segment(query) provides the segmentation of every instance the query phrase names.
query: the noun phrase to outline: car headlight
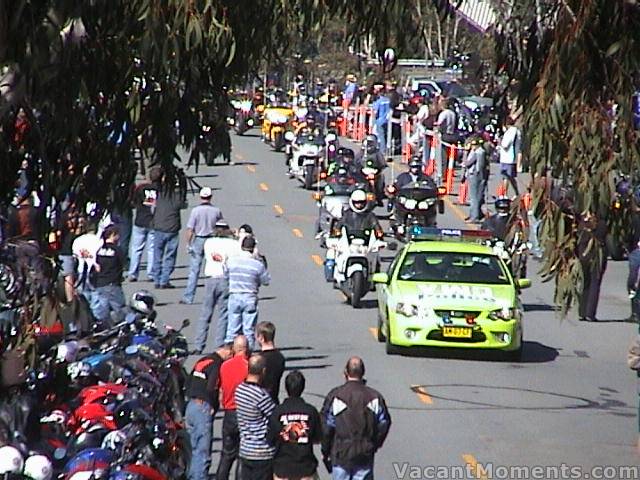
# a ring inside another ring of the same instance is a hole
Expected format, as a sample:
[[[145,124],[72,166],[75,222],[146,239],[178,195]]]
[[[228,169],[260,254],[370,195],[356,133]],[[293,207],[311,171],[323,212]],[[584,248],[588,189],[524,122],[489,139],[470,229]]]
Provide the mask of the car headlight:
[[[396,303],[396,313],[402,314],[407,317],[418,316],[418,309],[417,305],[400,302]]]
[[[429,200],[424,200],[418,203],[418,209],[425,210],[431,207],[435,202],[435,200],[431,199],[427,199]]]
[[[494,310],[489,313],[488,318],[495,321],[496,320],[510,321],[516,318],[517,312],[516,308],[501,308],[503,309]]]

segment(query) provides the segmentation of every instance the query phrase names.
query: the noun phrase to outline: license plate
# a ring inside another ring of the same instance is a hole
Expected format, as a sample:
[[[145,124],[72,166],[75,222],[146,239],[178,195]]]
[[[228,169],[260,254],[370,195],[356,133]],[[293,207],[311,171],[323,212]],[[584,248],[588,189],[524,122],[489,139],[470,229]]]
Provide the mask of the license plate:
[[[458,338],[472,338],[472,329],[465,327],[448,327],[444,326],[443,329],[443,337]]]

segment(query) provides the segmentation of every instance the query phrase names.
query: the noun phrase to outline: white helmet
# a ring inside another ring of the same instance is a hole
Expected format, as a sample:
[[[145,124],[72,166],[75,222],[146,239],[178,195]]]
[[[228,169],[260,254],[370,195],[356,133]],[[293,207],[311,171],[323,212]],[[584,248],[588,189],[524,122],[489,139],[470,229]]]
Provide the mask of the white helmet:
[[[155,296],[150,292],[146,290],[140,290],[133,293],[131,297],[130,303],[130,307],[134,310],[145,315],[150,315],[154,311],[154,307],[156,302]]]
[[[53,471],[51,462],[45,455],[32,455],[25,461],[23,475],[32,480],[51,480]]]
[[[117,452],[121,450],[124,445],[126,441],[126,435],[123,431],[119,430],[113,430],[107,434],[104,438],[101,447],[105,449]]]
[[[24,461],[22,456],[18,449],[12,446],[4,446],[0,448],[0,475],[11,473],[16,474],[21,472],[24,465]]]
[[[349,199],[349,205],[352,210],[357,213],[362,213],[366,211],[368,204],[368,200],[367,195],[365,191],[360,189],[356,189],[358,190],[353,191]]]

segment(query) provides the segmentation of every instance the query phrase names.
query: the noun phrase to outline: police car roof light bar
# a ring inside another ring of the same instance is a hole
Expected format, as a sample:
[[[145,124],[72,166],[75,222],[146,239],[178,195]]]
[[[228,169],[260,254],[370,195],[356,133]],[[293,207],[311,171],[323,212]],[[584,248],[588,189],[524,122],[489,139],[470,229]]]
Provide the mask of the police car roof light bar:
[[[493,238],[492,232],[485,230],[447,229],[414,225],[410,229],[409,233],[411,240],[451,241],[463,241],[477,243],[483,243]]]

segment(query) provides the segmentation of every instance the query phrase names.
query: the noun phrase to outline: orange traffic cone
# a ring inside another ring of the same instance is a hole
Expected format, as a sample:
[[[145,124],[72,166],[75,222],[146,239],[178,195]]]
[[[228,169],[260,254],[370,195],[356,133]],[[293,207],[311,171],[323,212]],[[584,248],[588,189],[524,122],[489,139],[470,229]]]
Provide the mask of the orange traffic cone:
[[[447,168],[445,171],[445,185],[447,192],[447,194],[451,194],[453,192],[454,176],[454,164],[455,148],[451,145],[448,150],[448,157]]]
[[[402,152],[403,154],[403,159],[405,163],[408,163],[411,156],[411,147],[407,140],[411,134],[411,125],[409,120],[405,120],[403,124],[405,144],[404,144]]]
[[[467,205],[468,191],[468,182],[465,178],[465,180],[461,182],[460,187],[459,185],[458,199],[457,203],[460,205]]]
[[[431,137],[430,145],[429,158],[425,167],[425,175],[432,176],[435,172],[435,165],[436,167],[435,158],[436,139],[435,135]]]

